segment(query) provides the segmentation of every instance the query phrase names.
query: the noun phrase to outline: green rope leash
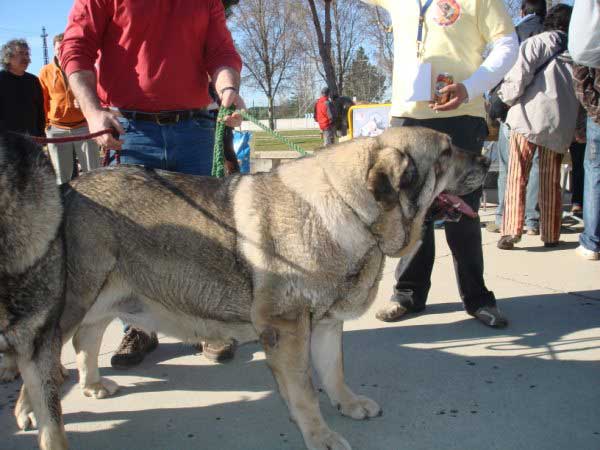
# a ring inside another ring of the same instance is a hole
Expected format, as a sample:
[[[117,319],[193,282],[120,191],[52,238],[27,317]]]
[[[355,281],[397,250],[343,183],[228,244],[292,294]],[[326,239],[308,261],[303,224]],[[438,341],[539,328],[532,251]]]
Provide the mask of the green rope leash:
[[[231,115],[236,109],[232,106],[226,108],[224,107],[220,108],[217,120],[215,134],[215,139],[212,169],[212,176],[219,177],[223,177],[225,172],[224,169],[224,145],[225,123],[223,120],[227,115]],[[251,122],[286,145],[291,149],[299,153],[303,156],[307,156],[309,154],[296,144],[284,136],[260,123],[260,121],[248,113],[244,110],[239,110],[240,115],[245,119]]]
[[[260,121],[249,114],[244,110],[239,110],[240,113],[244,119],[248,120],[256,125],[260,128],[285,144],[291,149],[299,153],[304,156],[308,156],[308,153],[296,144],[284,136],[260,123]]]
[[[235,108],[233,105],[229,107],[221,107],[218,114],[215,133],[215,138],[212,167],[212,176],[217,177],[224,177],[225,173],[224,164],[224,138],[226,125],[223,119],[234,112]]]

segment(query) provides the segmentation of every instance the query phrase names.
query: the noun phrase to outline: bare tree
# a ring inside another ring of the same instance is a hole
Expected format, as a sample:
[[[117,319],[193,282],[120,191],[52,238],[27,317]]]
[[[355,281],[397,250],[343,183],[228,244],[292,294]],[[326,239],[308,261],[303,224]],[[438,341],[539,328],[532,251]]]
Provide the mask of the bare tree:
[[[331,48],[331,34],[332,29],[331,16],[332,0],[323,0],[323,19],[322,21],[321,15],[317,9],[316,0],[307,0],[311,13],[312,20],[316,34],[319,54],[322,62],[326,81],[332,95],[337,95],[339,91],[338,89],[333,62]],[[323,28],[320,22],[323,21]]]
[[[308,49],[317,63],[317,68],[333,95],[341,94],[343,90],[343,85],[351,62],[358,48],[364,41],[364,22],[363,13],[365,8],[361,0],[346,0],[342,1],[328,0],[307,0],[308,10],[303,12],[305,41],[309,43]]]
[[[298,103],[299,116],[302,116],[307,113],[312,113],[315,100],[315,94],[318,90],[317,79],[318,76],[314,61],[307,55],[303,55],[298,58],[294,75],[293,87],[294,85],[293,95]]]
[[[344,81],[346,78],[352,62],[358,49],[365,40],[365,35],[364,31],[366,23],[364,14],[365,8],[360,0],[346,0],[344,1],[335,1],[333,7],[333,51],[335,62],[335,70],[337,77],[338,90],[340,94],[344,93]]]
[[[367,23],[366,34],[369,36],[368,41],[375,51],[374,55],[381,72],[386,75],[388,85],[391,84],[391,80],[393,71],[394,53],[393,43],[394,43],[390,16],[385,9],[378,7],[368,9],[365,13]]]
[[[294,37],[296,30],[294,21],[289,19],[293,5],[293,0],[279,0],[274,2],[267,0],[243,0],[237,7],[232,18],[233,28],[236,33],[238,49],[243,56],[243,64],[248,73],[244,80],[254,87],[263,91],[267,98],[269,127],[274,130],[274,100],[279,90],[288,80],[289,72],[292,67],[296,41]]]

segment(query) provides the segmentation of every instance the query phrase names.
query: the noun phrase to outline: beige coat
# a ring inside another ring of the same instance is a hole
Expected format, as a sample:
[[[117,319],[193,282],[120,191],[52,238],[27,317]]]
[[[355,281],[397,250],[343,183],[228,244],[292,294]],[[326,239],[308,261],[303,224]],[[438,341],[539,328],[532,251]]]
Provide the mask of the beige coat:
[[[563,52],[536,75],[536,70],[543,65],[559,50],[562,38],[561,32],[549,31],[532,37],[524,41],[520,48],[517,62],[505,77],[499,95],[505,103],[512,106],[509,111],[506,122],[511,130],[523,135],[529,141],[559,153],[565,153],[572,142],[579,108],[579,103],[575,96],[572,75],[572,61],[567,51]]]

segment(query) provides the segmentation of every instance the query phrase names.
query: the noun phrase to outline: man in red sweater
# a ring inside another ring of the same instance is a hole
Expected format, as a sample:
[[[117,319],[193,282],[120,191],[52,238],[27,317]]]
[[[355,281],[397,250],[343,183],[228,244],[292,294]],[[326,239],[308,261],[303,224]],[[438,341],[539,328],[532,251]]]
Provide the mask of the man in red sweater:
[[[324,144],[326,146],[333,144],[335,141],[335,134],[334,117],[333,104],[329,97],[330,91],[326,86],[321,92],[322,96],[318,100],[315,105],[314,112],[314,120],[319,123],[319,126],[322,132]]]
[[[124,164],[141,164],[148,167],[199,175],[211,175],[215,123],[205,109],[211,102],[208,90],[209,79],[213,80],[223,106],[245,107],[239,93],[241,62],[226,24],[225,12],[221,0],[190,1],[184,0],[154,0],[150,2],[123,2],[115,0],[74,0],[61,50],[61,64],[92,133],[111,127],[118,131],[120,138],[104,135],[96,139],[100,145],[120,152],[120,161]],[[158,343],[155,332],[150,336],[138,329],[126,326],[126,336],[111,361],[113,367],[124,368],[139,364],[147,352],[152,351]],[[204,344],[204,355],[219,361],[233,355],[233,342]],[[224,119],[229,126],[239,126],[242,117],[236,113]]]

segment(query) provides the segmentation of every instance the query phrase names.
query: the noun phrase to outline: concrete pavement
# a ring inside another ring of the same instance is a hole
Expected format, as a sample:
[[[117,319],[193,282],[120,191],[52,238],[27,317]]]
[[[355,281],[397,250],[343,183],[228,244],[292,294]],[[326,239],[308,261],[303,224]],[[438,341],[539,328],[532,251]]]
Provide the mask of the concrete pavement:
[[[321,406],[326,422],[345,437],[355,450],[447,450],[531,450],[600,450],[600,262],[585,262],[575,255],[577,233],[563,234],[564,245],[550,251],[542,246],[539,237],[526,236],[514,251],[499,251],[495,245],[499,235],[483,231],[487,283],[512,323],[505,331],[487,328],[465,314],[459,301],[450,254],[441,230],[436,230],[437,256],[429,305],[425,313],[389,325],[373,318],[376,307],[391,294],[395,261],[388,260],[376,304],[363,318],[346,324],[344,337],[346,374],[349,385],[358,393],[370,396],[383,407],[384,417],[362,422],[340,416],[321,393]],[[120,325],[113,323],[104,337],[100,362],[102,374],[122,386],[117,396],[99,401],[84,397],[78,388],[72,345],[66,344],[62,360],[72,375],[64,387],[63,409],[71,449],[182,450],[186,449],[229,450],[304,449],[300,433],[290,420],[257,344],[240,348],[234,361],[221,366],[210,363],[191,348],[169,338],[161,338],[161,345],[141,366],[126,372],[110,369],[109,358],[121,339]],[[4,450],[35,449],[37,432],[18,432],[11,413],[20,383],[0,385],[0,448]]]

